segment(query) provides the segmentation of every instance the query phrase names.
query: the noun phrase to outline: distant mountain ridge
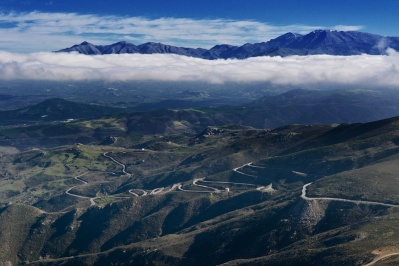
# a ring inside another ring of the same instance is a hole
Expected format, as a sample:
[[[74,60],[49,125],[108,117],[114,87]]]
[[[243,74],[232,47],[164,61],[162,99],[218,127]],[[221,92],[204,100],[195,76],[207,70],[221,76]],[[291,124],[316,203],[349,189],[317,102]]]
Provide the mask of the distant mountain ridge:
[[[304,35],[290,32],[266,42],[256,43],[252,44],[248,43],[241,46],[236,46],[224,44],[214,46],[210,49],[177,47],[160,43],[149,42],[139,45],[135,45],[125,41],[119,42],[109,45],[96,45],[86,42],[63,49],[55,52],[76,52],[88,55],[115,54],[174,54],[212,60],[217,59],[228,59],[230,58],[243,59],[260,56],[278,56],[326,54],[331,55],[340,55],[344,56],[365,54],[378,55],[385,54],[388,47],[399,51],[399,37],[386,37],[374,34],[352,31],[320,30],[316,30]]]
[[[48,99],[35,105],[22,108],[16,110],[0,111],[0,120],[3,125],[19,123],[45,122],[60,121],[71,119],[91,119],[111,115],[119,114],[125,111],[121,108],[117,108],[73,102],[58,98],[51,98],[53,99]]]
[[[38,124],[56,121],[66,121],[72,119],[92,119],[107,116],[113,116],[118,119],[127,119],[126,126],[128,132],[134,134],[160,134],[180,132],[193,132],[198,133],[208,126],[221,126],[231,124],[235,124],[257,128],[275,128],[291,124],[323,124],[368,122],[393,117],[399,115],[399,93],[395,90],[380,91],[374,90],[338,90],[322,91],[297,89],[276,95],[266,96],[241,106],[230,106],[194,108],[176,110],[175,104],[179,105],[179,102],[170,102],[168,107],[161,102],[158,108],[149,108],[145,107],[141,110],[134,110],[71,102],[66,100],[56,98],[47,100],[35,105],[19,109],[0,112],[0,125]]]

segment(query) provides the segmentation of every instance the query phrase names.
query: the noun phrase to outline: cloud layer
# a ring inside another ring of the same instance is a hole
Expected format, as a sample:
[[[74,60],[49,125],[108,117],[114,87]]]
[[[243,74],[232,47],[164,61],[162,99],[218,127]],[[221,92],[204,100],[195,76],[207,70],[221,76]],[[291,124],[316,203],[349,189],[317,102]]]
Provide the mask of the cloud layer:
[[[340,85],[399,86],[399,53],[389,49],[388,55],[381,56],[369,55],[347,56],[314,55],[310,56],[270,57],[258,57],[241,60],[232,59],[226,60],[207,60],[176,55],[158,54],[149,55],[133,54],[116,54],[91,56],[73,53],[43,53],[21,54],[0,51],[0,80],[13,79],[52,80],[99,80],[122,81],[148,80],[167,81],[199,81],[212,83],[235,82],[268,82],[279,85],[304,85],[309,84],[324,85],[335,84]]]
[[[95,44],[109,44],[124,40],[137,44],[148,42],[160,42],[176,46],[209,48],[217,44],[224,44],[241,45],[245,43],[253,43],[267,41],[288,32],[307,33],[316,29],[327,28],[341,30],[360,30],[362,26],[344,25],[293,25],[277,26],[257,21],[247,20],[213,19],[167,18],[152,19],[141,17],[102,16],[90,14],[33,12],[27,13],[0,13],[0,49],[12,52],[54,51],[80,43],[85,40]]]

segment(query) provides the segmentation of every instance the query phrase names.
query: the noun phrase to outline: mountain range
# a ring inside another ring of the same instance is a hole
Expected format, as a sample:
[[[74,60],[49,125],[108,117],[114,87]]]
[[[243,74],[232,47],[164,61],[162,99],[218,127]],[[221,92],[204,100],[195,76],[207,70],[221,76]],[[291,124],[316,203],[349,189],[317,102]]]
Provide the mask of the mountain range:
[[[173,120],[183,121],[187,127],[182,129],[196,132],[206,126],[232,124],[239,124],[259,128],[273,128],[291,124],[322,124],[367,122],[399,115],[399,93],[395,90],[362,90],[358,89],[348,90],[331,90],[327,91],[295,89],[281,94],[265,96],[243,105],[234,106],[205,107],[194,109],[177,110],[182,108],[174,107],[173,102],[166,109],[163,101],[132,109],[126,108],[121,108],[73,102],[58,98],[48,99],[38,104],[14,110],[0,111],[0,121],[3,126],[9,125],[47,123],[51,121],[66,121],[70,119],[92,119],[110,115],[125,114],[120,117],[128,117],[133,127],[129,127],[129,131],[143,134],[163,134],[165,129],[173,127]],[[190,106],[190,100],[185,103]]]
[[[399,115],[399,93],[395,90],[333,90],[329,91],[301,90],[297,89],[276,95],[265,96],[255,101],[239,106],[226,106],[191,109],[170,109],[132,110],[128,108],[113,108],[104,106],[72,102],[58,98],[46,100],[38,104],[14,110],[0,111],[0,146],[12,146],[20,150],[28,150],[33,146],[43,148],[52,148],[57,146],[78,143],[86,144],[112,141],[110,137],[122,134],[137,135],[172,134],[200,134],[207,127],[237,124],[246,127],[269,129],[294,124],[314,125],[321,124],[350,123],[362,123],[391,117]],[[157,145],[148,144],[154,150],[162,148]],[[72,122],[83,121],[88,119],[92,122]],[[18,128],[21,123],[25,126]]]
[[[266,42],[256,43],[252,44],[248,43],[241,46],[237,46],[225,44],[217,45],[210,49],[177,47],[160,43],[150,42],[138,45],[133,44],[125,41],[119,42],[109,45],[94,45],[86,41],[68,48],[62,49],[55,52],[76,52],[89,55],[112,54],[174,54],[212,60],[219,59],[228,59],[230,58],[243,59],[260,56],[276,56],[305,55],[327,54],[332,55],[340,55],[344,56],[365,54],[378,55],[385,54],[388,47],[399,51],[399,37],[387,37],[375,34],[352,31],[320,30],[316,30],[304,35],[290,32]]]

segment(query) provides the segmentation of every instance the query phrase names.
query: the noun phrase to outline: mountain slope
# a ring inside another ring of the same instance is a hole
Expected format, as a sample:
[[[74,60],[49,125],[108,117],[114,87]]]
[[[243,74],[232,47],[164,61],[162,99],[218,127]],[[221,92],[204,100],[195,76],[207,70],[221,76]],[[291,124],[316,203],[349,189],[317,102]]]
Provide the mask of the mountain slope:
[[[258,130],[236,126],[209,128],[197,135],[181,134],[134,138],[135,144],[143,145],[144,150],[122,144],[127,135],[119,136],[119,145],[74,145],[41,151],[35,150],[0,158],[0,167],[7,168],[8,174],[2,173],[0,187],[10,193],[0,211],[1,226],[0,243],[9,242],[0,252],[0,261],[31,265],[218,265],[353,265],[364,265],[373,259],[374,250],[399,249],[398,222],[399,198],[396,193],[399,156],[399,117],[370,123],[335,126],[290,126],[269,130]],[[164,150],[153,150],[145,146],[149,142],[163,144]],[[395,204],[393,207],[369,204],[370,201]],[[303,197],[304,185],[308,184],[307,198]],[[29,219],[19,221],[25,212]],[[335,200],[360,200],[356,203]],[[25,202],[26,205],[6,202]],[[264,190],[271,183],[272,189]],[[17,236],[10,242],[13,234]]]
[[[349,31],[321,30],[317,30],[305,35],[293,33],[287,33],[281,36],[266,42],[251,44],[245,44],[241,46],[235,46],[224,44],[215,46],[209,50],[200,48],[188,48],[172,46],[159,43],[146,43],[137,46],[127,42],[120,42],[109,45],[94,45],[87,42],[57,51],[58,52],[75,52],[92,55],[97,54],[129,53],[150,54],[175,54],[206,59],[216,59],[220,58],[224,59],[233,58],[242,59],[259,56],[281,56],[322,54],[337,55],[345,55],[343,56],[366,54],[378,55],[385,54],[387,48],[392,48],[399,51],[399,37],[385,37],[378,35],[368,33]]]

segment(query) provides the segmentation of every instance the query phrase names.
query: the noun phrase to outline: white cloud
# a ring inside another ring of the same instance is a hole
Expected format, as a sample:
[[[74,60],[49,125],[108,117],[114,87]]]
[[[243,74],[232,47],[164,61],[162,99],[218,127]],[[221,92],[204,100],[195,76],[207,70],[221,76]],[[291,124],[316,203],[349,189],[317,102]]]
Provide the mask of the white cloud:
[[[345,31],[358,31],[362,29],[362,27],[361,26],[357,26],[343,25],[338,25],[331,27],[332,30]]]
[[[31,13],[0,13],[0,34],[2,38],[0,45],[0,50],[19,52],[51,51],[61,49],[86,40],[96,44],[108,44],[124,40],[139,44],[151,41],[180,46],[209,48],[214,45],[222,43],[236,45],[266,41],[288,32],[305,33],[322,28],[360,30],[361,26],[342,25],[334,26],[310,25],[293,25],[277,26],[257,21],[247,20],[242,21],[226,19],[201,19],[179,18],[165,18],[151,19],[140,17],[102,16],[90,14],[29,12]]]
[[[91,56],[73,53],[43,53],[21,54],[6,52],[0,52],[0,80],[13,79],[54,80],[100,80],[121,81],[144,80],[173,81],[203,81],[211,83],[236,82],[268,82],[281,85],[305,85],[309,84],[328,85],[399,86],[399,53],[389,49],[388,55],[380,56],[373,55],[339,56],[323,55],[276,57],[256,57],[243,60],[230,59],[226,60],[207,60],[182,56],[166,54],[143,55],[137,54],[116,54]]]

